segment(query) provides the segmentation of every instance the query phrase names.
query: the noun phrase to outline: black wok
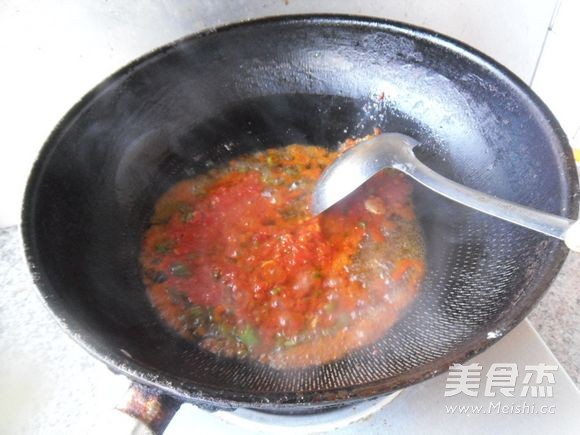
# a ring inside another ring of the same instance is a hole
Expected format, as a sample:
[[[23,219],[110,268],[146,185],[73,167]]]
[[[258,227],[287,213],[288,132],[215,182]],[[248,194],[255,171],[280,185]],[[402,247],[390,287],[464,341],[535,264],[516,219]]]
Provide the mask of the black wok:
[[[307,369],[282,372],[260,365],[219,358],[180,338],[162,325],[149,303],[141,280],[138,259],[140,241],[156,198],[177,180],[192,176],[242,153],[296,142],[334,146],[349,137],[365,136],[377,127],[410,135],[423,143],[419,158],[446,176],[474,188],[545,211],[575,218],[578,207],[576,171],[566,137],[550,112],[526,85],[497,63],[465,45],[429,31],[375,19],[329,16],[275,18],[230,26],[188,37],[139,59],[104,81],[73,107],[49,137],[32,172],[25,197],[22,228],[28,261],[41,295],[70,335],[114,370],[180,399],[222,408],[249,407],[275,411],[316,409],[381,395],[429,378],[485,349],[524,318],[553,280],[568,252],[561,242],[467,209],[416,186],[415,200],[427,248],[428,272],[420,295],[397,324],[382,340],[339,361]]]

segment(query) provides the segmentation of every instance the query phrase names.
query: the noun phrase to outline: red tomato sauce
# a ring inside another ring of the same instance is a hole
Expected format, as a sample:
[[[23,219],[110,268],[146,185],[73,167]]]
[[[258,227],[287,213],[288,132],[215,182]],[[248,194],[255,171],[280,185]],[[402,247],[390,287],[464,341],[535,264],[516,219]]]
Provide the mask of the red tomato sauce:
[[[330,362],[355,349],[378,340],[396,320],[403,309],[416,295],[424,273],[423,244],[411,201],[412,183],[402,174],[389,169],[374,177],[355,193],[320,216],[312,217],[309,208],[312,190],[322,171],[339,154],[317,146],[291,145],[244,156],[195,178],[179,182],[159,199],[143,242],[141,260],[144,279],[152,303],[166,323],[187,338],[197,339],[204,349],[226,357],[250,358],[278,368],[290,368]]]

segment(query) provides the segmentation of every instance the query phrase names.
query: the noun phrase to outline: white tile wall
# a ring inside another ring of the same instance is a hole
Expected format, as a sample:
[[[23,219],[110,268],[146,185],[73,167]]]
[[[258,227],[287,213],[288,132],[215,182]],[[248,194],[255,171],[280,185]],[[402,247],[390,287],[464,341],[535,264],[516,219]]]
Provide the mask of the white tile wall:
[[[580,149],[580,3],[576,0],[563,0],[556,11],[533,82],[533,88],[552,110],[560,122],[567,134],[571,143],[575,148]]]

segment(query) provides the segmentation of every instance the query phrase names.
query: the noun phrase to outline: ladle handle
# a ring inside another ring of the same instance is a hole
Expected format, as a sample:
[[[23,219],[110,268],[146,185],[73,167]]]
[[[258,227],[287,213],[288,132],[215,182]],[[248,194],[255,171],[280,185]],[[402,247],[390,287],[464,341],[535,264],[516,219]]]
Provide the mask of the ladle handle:
[[[89,433],[93,435],[161,435],[181,405],[180,401],[166,394],[155,388],[136,383],[132,383],[121,402],[113,409],[108,410],[106,414],[102,415]]]
[[[571,220],[563,217],[540,211],[505,200],[496,197],[467,187],[448,179],[417,160],[411,165],[406,165],[402,170],[417,181],[432,190],[452,200],[484,213],[565,241],[569,249],[576,252],[580,252],[580,221]]]

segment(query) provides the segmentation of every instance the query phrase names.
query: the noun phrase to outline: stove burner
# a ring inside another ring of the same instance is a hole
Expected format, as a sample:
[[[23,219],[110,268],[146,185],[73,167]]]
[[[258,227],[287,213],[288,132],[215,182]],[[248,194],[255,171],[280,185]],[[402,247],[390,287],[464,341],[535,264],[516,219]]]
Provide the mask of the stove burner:
[[[224,421],[249,430],[264,432],[271,434],[301,434],[325,432],[338,429],[368,417],[381,409],[392,401],[400,392],[400,390],[385,397],[378,398],[347,406],[331,409],[327,411],[308,414],[289,415],[269,413],[261,411],[246,409],[238,409],[232,412],[228,411],[219,411],[214,414]]]

